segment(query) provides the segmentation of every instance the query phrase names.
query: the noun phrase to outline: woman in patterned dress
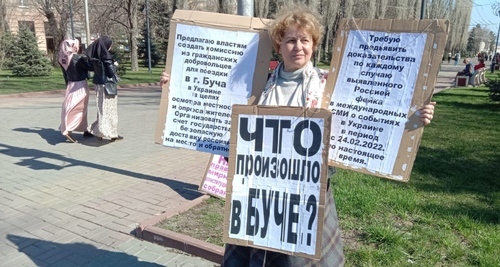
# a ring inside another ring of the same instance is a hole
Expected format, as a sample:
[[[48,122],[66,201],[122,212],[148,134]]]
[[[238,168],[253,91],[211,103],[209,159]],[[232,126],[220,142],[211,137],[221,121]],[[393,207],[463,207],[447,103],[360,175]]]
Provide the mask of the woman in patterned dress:
[[[95,86],[97,109],[97,119],[89,128],[89,132],[101,140],[103,138],[108,138],[112,141],[124,139],[118,133],[118,112],[117,105],[118,95],[107,95],[104,88],[107,78],[112,78],[116,75],[117,65],[109,51],[112,45],[112,39],[108,36],[101,36],[91,44],[89,46],[86,50],[86,54],[91,60],[94,71],[93,82]]]

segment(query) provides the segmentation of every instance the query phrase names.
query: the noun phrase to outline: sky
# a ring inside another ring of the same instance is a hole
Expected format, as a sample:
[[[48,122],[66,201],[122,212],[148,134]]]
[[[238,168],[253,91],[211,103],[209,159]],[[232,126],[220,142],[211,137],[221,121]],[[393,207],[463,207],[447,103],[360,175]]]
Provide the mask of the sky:
[[[500,0],[469,0],[473,3],[473,7],[471,17],[470,27],[474,27],[478,24],[480,24],[482,28],[487,28],[494,32],[496,36],[497,34],[500,23],[500,16],[495,15],[493,5],[497,2],[499,7],[497,12],[500,11]]]

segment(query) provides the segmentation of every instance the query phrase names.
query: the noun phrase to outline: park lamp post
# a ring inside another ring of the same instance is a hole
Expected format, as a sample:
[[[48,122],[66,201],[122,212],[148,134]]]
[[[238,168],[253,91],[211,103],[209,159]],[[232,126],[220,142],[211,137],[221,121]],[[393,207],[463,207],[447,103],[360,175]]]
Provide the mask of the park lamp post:
[[[73,11],[72,0],[69,0],[69,4],[70,16],[71,32],[72,39],[76,38],[74,36],[74,32],[73,15]]]
[[[500,4],[498,3],[497,3],[492,6],[493,7],[493,11],[496,16],[500,17]],[[500,23],[499,25],[495,46],[495,50],[493,54],[496,55],[496,54],[498,50],[498,44],[500,32]]]
[[[421,20],[424,19],[426,10],[426,0],[422,0],[421,3],[421,7],[420,18]]]
[[[88,4],[88,0],[85,0],[84,3],[85,22],[86,36],[86,46],[87,48],[90,44],[90,36],[89,21]]]
[[[148,0],[146,0],[145,3],[146,15],[147,33],[147,47],[148,65],[148,72],[151,73],[151,45],[150,28],[149,13]]]
[[[237,14],[240,15],[253,17],[254,15],[254,1],[252,0],[238,0],[237,3]]]

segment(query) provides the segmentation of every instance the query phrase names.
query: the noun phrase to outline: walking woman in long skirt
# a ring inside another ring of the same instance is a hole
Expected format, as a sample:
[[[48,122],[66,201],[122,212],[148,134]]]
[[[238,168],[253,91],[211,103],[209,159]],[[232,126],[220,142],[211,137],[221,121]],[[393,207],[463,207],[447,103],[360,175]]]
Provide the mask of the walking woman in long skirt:
[[[106,138],[112,141],[124,139],[118,133],[118,122],[117,95],[107,95],[105,92],[105,83],[108,78],[112,78],[116,75],[117,65],[109,51],[112,45],[112,39],[108,36],[102,36],[95,41],[86,49],[86,54],[91,60],[94,71],[93,82],[95,86],[97,109],[97,119],[89,128],[90,133],[100,139]]]
[[[78,54],[79,46],[79,41],[75,39],[66,39],[61,42],[58,56],[58,60],[61,66],[66,84],[65,98],[62,106],[61,117],[61,123],[59,128],[61,132],[70,142],[77,143],[77,141],[72,135],[73,131],[84,132],[83,137],[88,137],[93,136],[87,130],[88,124],[87,115],[89,96],[89,90],[87,82],[88,76],[88,71],[92,70],[91,66],[86,56]]]

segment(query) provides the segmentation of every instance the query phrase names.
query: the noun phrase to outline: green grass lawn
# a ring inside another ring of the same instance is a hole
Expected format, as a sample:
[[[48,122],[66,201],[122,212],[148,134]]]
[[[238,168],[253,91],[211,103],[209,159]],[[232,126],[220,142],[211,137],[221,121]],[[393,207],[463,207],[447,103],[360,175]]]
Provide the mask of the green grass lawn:
[[[346,266],[500,266],[500,105],[489,101],[486,87],[454,88],[437,93],[433,98],[437,103],[435,117],[431,125],[425,128],[423,137],[409,183],[400,183],[340,169],[335,177],[333,186],[344,243],[346,258]]]
[[[426,127],[409,182],[403,183],[367,175],[348,170],[339,169],[332,182],[343,240],[347,266],[391,267],[396,266],[450,266],[482,266],[487,267],[500,266],[500,103],[493,103],[488,99],[486,87],[451,88],[434,95],[433,100],[437,101],[435,117],[431,125]],[[162,222],[162,227],[220,245],[222,237],[222,231],[214,228],[214,217],[222,225],[222,209],[214,209],[208,220],[202,212],[189,210],[184,215]],[[196,217],[200,224],[186,227]],[[210,239],[202,235],[198,236],[197,232],[212,234]]]
[[[12,72],[9,70],[0,70],[0,94],[13,94],[22,93],[43,91],[62,90],[66,88],[61,69],[58,67],[54,68],[50,76],[34,77],[18,77],[12,76]],[[119,85],[124,85],[146,83],[152,83],[159,82],[160,75],[164,67],[163,65],[153,68],[150,74],[147,67],[140,67],[138,72],[134,72],[127,70],[126,74],[122,76]],[[93,86],[90,80],[89,86]]]

